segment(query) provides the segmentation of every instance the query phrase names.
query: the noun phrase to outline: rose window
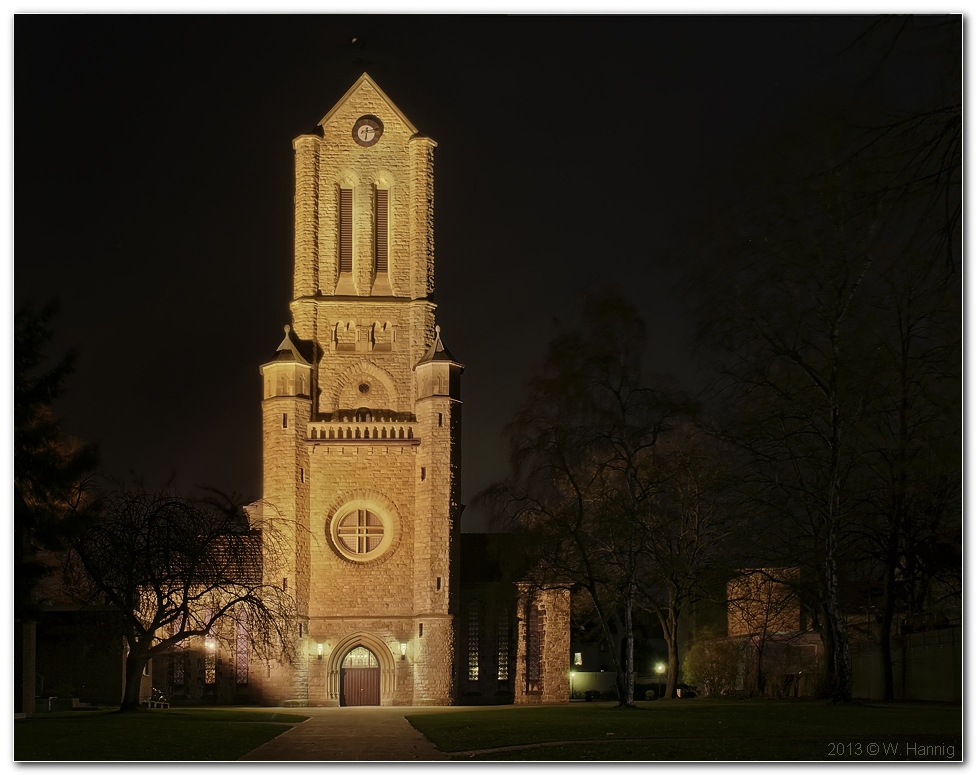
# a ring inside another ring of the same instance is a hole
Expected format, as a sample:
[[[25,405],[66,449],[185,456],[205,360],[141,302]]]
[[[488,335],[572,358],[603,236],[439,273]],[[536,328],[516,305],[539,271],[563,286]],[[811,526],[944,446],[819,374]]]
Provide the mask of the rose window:
[[[378,548],[384,536],[384,527],[381,519],[372,512],[364,509],[359,509],[343,517],[340,521],[337,528],[337,538],[346,549],[355,554],[367,554]]]

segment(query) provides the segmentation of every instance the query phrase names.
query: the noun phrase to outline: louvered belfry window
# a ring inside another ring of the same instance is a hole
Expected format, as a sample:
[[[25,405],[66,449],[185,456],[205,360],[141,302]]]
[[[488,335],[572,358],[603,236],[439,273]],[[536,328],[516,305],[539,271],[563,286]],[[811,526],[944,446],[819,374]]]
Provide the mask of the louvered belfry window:
[[[352,189],[341,188],[339,204],[340,213],[339,224],[339,273],[352,273]]]
[[[388,224],[389,194],[388,190],[377,189],[375,200],[375,256],[377,273],[388,273],[388,258],[389,236]]]

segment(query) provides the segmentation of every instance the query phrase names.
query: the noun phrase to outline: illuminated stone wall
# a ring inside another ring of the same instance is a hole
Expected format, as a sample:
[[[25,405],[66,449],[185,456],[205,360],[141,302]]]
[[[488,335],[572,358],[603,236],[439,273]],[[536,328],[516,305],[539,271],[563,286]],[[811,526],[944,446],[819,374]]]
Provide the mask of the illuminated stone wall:
[[[535,590],[527,584],[519,583],[519,617],[514,692],[514,704],[546,704],[568,702],[570,698],[570,593],[568,589]],[[531,670],[530,661],[538,660],[537,670]],[[530,608],[535,608],[535,615],[530,617]]]
[[[799,583],[799,571],[794,568],[768,568],[764,569],[752,569],[729,581],[727,586],[728,604],[728,633],[729,637],[758,634],[792,633],[800,630],[800,610],[799,601],[791,586]]]

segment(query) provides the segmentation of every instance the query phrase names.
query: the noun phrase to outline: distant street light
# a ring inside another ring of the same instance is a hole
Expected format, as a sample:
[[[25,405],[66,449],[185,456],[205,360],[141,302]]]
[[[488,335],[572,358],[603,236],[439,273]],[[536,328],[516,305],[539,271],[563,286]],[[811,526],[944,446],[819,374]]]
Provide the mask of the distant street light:
[[[665,672],[667,668],[666,664],[662,662],[658,662],[655,666],[655,670],[658,675],[659,679],[659,695],[663,697],[663,677]]]

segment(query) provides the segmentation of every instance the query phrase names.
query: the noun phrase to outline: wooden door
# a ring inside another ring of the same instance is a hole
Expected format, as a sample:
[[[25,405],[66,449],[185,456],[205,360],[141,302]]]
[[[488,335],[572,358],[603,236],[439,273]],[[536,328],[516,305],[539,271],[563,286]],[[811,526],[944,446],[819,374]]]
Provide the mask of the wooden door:
[[[380,670],[378,661],[375,655],[363,646],[359,646],[349,651],[343,659],[341,673],[342,695],[340,704],[344,706],[367,706],[380,704]]]
[[[372,706],[380,704],[380,667],[365,667],[363,668],[342,668],[342,706]]]

